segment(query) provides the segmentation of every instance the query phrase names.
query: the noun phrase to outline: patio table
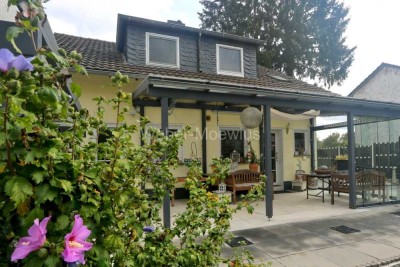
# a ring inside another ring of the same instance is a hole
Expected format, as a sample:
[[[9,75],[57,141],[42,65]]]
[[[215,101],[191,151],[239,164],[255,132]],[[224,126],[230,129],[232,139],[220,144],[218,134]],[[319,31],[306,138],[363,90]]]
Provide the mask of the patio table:
[[[322,198],[322,202],[324,202],[324,190],[328,190],[330,194],[330,182],[331,174],[325,174],[309,173],[311,174],[307,174],[306,185],[307,195],[307,199],[309,199],[309,196],[320,197]],[[322,182],[320,187],[320,182],[319,184],[318,182],[316,187],[310,187],[310,182],[309,182],[311,178],[317,178],[319,182],[320,181]],[[311,191],[318,191],[314,194],[309,193],[309,189]]]

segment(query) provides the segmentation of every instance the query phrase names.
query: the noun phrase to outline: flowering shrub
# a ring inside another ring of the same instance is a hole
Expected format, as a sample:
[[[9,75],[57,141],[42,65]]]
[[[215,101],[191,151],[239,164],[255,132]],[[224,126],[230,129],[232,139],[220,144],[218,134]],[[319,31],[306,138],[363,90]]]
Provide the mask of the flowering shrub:
[[[57,53],[41,48],[32,60],[11,57],[7,50],[0,53],[0,104],[0,154],[0,265],[13,266],[62,266],[65,262],[86,264],[90,266],[212,266],[230,260],[221,258],[220,251],[230,227],[229,221],[236,210],[246,208],[250,212],[254,211],[250,203],[262,197],[264,183],[254,188],[238,206],[230,207],[227,199],[220,200],[200,183],[201,169],[195,164],[190,167],[186,187],[191,194],[186,210],[176,218],[175,226],[169,229],[163,227],[160,212],[165,194],[174,188],[176,180],[170,170],[179,164],[178,151],[188,127],[171,136],[164,136],[159,130],[147,126],[150,121],[141,117],[139,125],[129,125],[125,119],[131,104],[131,95],[122,91],[121,86],[129,82],[128,77],[118,72],[110,79],[116,96],[109,100],[100,96],[93,99],[98,111],[92,115],[85,109],[77,110],[73,108],[73,99],[64,91],[70,78],[69,69],[74,68],[77,74],[87,72],[78,63],[82,56],[74,51],[68,53],[61,49]],[[41,0],[25,1],[31,6],[28,13],[18,15],[17,28],[24,26],[23,30],[13,28],[8,35],[11,40],[24,31],[32,35],[36,28],[37,18],[41,13]],[[104,116],[107,105],[115,112],[115,126],[106,142],[99,142],[100,136],[108,131]],[[132,140],[132,135],[139,130],[150,133],[141,146],[135,145]],[[81,89],[76,83],[68,83],[75,96],[80,97]],[[142,188],[144,184],[152,184],[151,194]],[[60,125],[67,126],[68,130],[60,133]],[[21,2],[12,0],[9,5]],[[74,225],[68,234],[72,220]]]
[[[28,231],[29,236],[21,238],[18,243],[11,257],[11,261],[16,261],[22,259],[24,259],[27,255],[33,251],[37,250],[43,246],[46,240],[46,228],[47,224],[51,217],[50,216],[45,218],[39,224],[39,219],[34,219],[34,225],[31,226]]]

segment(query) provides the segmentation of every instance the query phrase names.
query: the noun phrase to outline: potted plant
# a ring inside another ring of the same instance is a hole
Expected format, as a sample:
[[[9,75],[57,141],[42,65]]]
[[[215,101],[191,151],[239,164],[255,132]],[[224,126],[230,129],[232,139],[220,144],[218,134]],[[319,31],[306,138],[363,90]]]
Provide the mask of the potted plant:
[[[225,192],[226,190],[226,185],[224,182],[229,173],[231,160],[228,158],[213,158],[211,163],[210,166],[212,171],[210,175],[210,181],[211,185],[219,184],[218,189],[219,192]]]
[[[259,165],[259,160],[256,155],[254,150],[251,144],[251,141],[248,142],[248,147],[249,149],[246,156],[247,160],[247,161],[249,164],[249,169],[253,171],[258,171]]]
[[[346,170],[348,170],[348,155],[339,155],[335,157],[336,161],[336,166],[337,170],[341,171]]]

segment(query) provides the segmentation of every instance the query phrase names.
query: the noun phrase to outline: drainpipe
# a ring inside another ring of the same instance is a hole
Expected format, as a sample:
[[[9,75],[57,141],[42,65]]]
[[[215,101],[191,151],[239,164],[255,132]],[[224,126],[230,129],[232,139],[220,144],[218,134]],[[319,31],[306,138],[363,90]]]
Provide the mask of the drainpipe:
[[[201,49],[201,32],[198,33],[197,44],[197,66],[198,72],[202,72],[201,63],[201,51],[200,53]]]

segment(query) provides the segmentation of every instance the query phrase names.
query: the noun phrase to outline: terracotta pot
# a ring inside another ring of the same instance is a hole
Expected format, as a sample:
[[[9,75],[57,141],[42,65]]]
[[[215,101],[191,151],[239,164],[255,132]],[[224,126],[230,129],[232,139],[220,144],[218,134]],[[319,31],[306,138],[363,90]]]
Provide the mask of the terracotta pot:
[[[256,163],[249,163],[249,169],[252,171],[258,172],[259,165]]]

